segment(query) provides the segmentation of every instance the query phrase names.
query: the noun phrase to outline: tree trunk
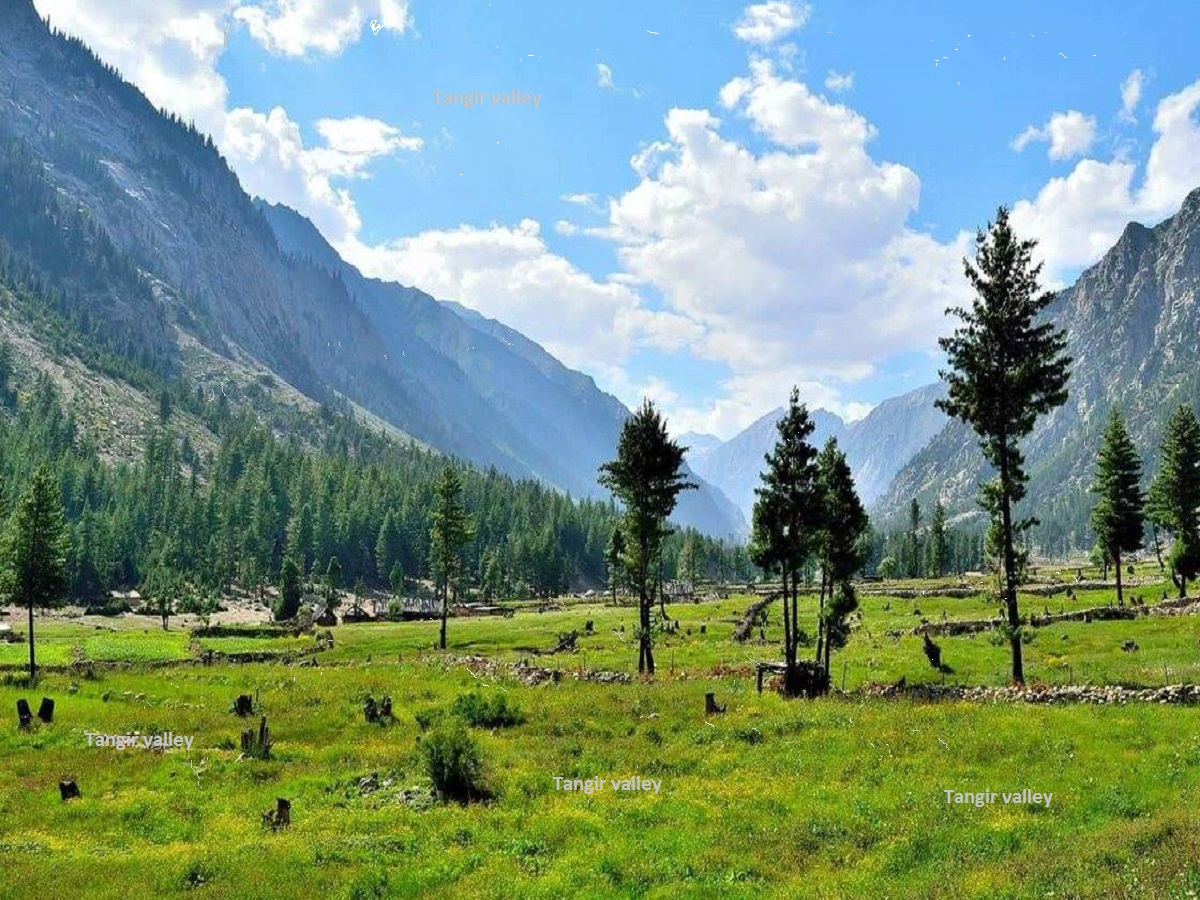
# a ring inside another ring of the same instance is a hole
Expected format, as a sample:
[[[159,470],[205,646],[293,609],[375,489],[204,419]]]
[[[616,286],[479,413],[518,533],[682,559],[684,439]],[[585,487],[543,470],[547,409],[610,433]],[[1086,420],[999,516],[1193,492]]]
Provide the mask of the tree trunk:
[[[785,563],[781,568],[782,585],[783,617],[785,662],[790,668],[793,664],[793,653],[791,643],[790,612],[788,589],[787,567]]]
[[[798,639],[799,635],[798,616],[798,583],[801,574],[798,567],[792,571],[791,586],[791,646],[792,650],[791,667],[795,669],[798,653]],[[785,604],[787,601],[785,596]]]
[[[1123,606],[1122,578],[1120,553],[1118,549],[1114,554],[1114,562],[1115,566],[1118,606]]]
[[[440,649],[447,649],[447,628],[448,606],[448,585],[444,584],[441,588],[442,599],[441,608],[440,643]]]
[[[818,613],[818,630],[816,646],[815,662],[820,663],[822,656],[822,652],[824,637],[824,627],[823,612],[825,600],[826,584],[826,572],[824,566],[821,567],[821,578]]]
[[[639,671],[652,676],[655,672],[651,641],[651,615],[652,597],[644,593],[641,599],[641,633],[640,637],[642,648],[642,660],[645,666],[639,665]]]
[[[663,560],[661,548],[658,555],[658,573],[657,586],[660,611],[664,620],[669,619],[665,606],[665,600],[663,576]]]
[[[1010,491],[1008,461],[1008,445],[1006,437],[1002,436],[1000,458],[1001,504],[1005,565],[1005,599],[1008,615],[1008,624],[1011,630],[1010,640],[1012,657],[1012,679],[1015,684],[1024,685],[1022,650],[1017,596],[1016,592],[1015,561],[1010,503]]]
[[[1152,521],[1151,526],[1155,552],[1161,573],[1165,573],[1165,565],[1162,557],[1160,544],[1158,534],[1157,527]]]
[[[34,613],[32,599],[28,604],[28,632],[29,654],[29,672],[31,683],[36,677],[35,654],[34,633]]]

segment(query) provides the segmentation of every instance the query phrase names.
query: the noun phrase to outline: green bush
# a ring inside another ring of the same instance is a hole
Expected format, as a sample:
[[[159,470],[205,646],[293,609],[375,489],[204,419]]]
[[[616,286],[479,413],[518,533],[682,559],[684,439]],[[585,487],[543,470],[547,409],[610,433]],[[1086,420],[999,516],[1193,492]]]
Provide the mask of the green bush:
[[[496,692],[486,695],[477,692],[461,695],[455,700],[450,711],[471,726],[485,728],[507,727],[519,724],[524,721],[524,717],[515,705],[509,705],[506,693]]]
[[[485,799],[490,795],[484,780],[483,764],[475,741],[460,723],[450,728],[443,728],[434,732],[421,742],[421,753],[427,774],[432,781],[439,798],[443,803],[452,800],[465,804],[473,800]]]

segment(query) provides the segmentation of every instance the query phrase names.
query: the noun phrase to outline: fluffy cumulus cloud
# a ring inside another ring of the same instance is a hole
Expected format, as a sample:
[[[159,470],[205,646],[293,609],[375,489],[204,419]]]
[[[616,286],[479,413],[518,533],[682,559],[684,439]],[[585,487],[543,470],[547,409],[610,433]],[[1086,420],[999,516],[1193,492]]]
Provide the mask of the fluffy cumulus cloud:
[[[711,111],[675,109],[665,116],[666,139],[648,146],[631,161],[640,183],[611,203],[608,233],[632,282],[654,288],[674,311],[703,328],[692,352],[730,367],[724,398],[700,422],[689,412],[690,425],[728,434],[785,399],[791,383],[804,384],[807,401],[851,413],[862,412],[843,403],[838,387],[869,377],[875,364],[895,352],[929,348],[932,337],[945,328],[944,308],[963,298],[960,265],[967,237],[945,246],[905,225],[919,200],[919,178],[904,166],[874,160],[866,149],[876,130],[859,113],[814,94],[804,83],[780,76],[771,61],[757,60],[747,77],[734,79],[719,92],[727,113],[743,117],[774,146],[758,155],[722,133],[723,124]]]
[[[1094,116],[1087,116],[1076,110],[1053,114],[1047,124],[1040,128],[1031,126],[1014,139],[1013,148],[1019,152],[1033,142],[1045,142],[1049,144],[1048,153],[1049,158],[1056,161],[1067,160],[1086,154],[1092,147],[1095,141],[1097,132],[1097,124]]]
[[[734,25],[734,34],[741,40],[753,45],[766,46],[772,45],[801,28],[805,25],[811,13],[811,7],[806,4],[800,4],[783,0],[770,0],[766,2],[748,6]]]
[[[637,293],[618,281],[598,281],[546,247],[539,223],[528,218],[513,226],[494,224],[486,228],[466,226],[450,230],[430,231],[382,245],[368,246],[355,241],[344,242],[338,248],[351,261],[371,275],[418,286],[437,297],[456,300],[490,317],[498,318],[541,344],[565,363],[602,373],[640,347],[676,352],[700,335],[697,327],[679,314],[648,309]]]
[[[306,148],[299,127],[280,106],[265,114],[244,107],[229,112],[220,146],[234,163],[238,176],[247,192],[296,207],[310,217],[331,242],[343,241],[357,233],[361,224],[352,196],[347,188],[335,186],[334,179],[366,178],[368,164],[379,157],[420,149],[421,139],[402,136],[395,128],[379,120],[357,117],[345,119],[320,119],[315,127],[326,143],[322,146]]]
[[[1012,221],[1016,230],[1039,240],[1039,252],[1052,282],[1060,286],[1077,269],[1095,261],[1113,244],[1129,221],[1154,223],[1173,213],[1189,192],[1200,185],[1200,128],[1196,120],[1200,99],[1200,80],[1177,92],[1163,97],[1157,105],[1152,126],[1156,136],[1140,179],[1137,163],[1120,157],[1107,162],[1090,159],[1080,160],[1068,175],[1051,179],[1032,200],[1022,200],[1013,206]]]
[[[239,5],[233,13],[234,18],[245,25],[253,37],[272,54],[296,57],[312,53],[337,54],[360,38],[364,29],[373,21],[383,30],[401,34],[411,27],[407,0],[374,0],[370,4],[349,0],[271,0],[264,3],[248,3]]]

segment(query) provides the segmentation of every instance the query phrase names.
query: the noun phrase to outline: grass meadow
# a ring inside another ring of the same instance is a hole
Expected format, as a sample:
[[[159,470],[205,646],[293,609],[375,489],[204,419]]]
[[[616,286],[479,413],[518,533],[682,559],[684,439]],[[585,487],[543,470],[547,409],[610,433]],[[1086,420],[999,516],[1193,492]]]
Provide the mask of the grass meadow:
[[[609,685],[571,677],[588,669],[635,673],[634,610],[595,604],[505,618],[452,619],[449,651],[436,651],[437,623],[368,623],[335,627],[333,647],[293,665],[312,638],[201,638],[118,619],[108,628],[48,620],[37,627],[39,660],[52,667],[32,689],[10,671],[0,687],[0,897],[207,897],[214,898],[559,897],[1184,898],[1200,895],[1200,709],[1169,705],[1054,706],[864,699],[854,692],[865,683],[897,680],[1004,684],[1009,655],[986,636],[938,638],[951,673],[934,672],[909,630],[923,620],[983,618],[995,612],[992,600],[863,596],[863,621],[833,664],[835,685],[849,693],[809,702],[756,693],[751,660],[779,658],[780,610],[744,645],[730,637],[752,597],[667,607],[681,630],[658,638],[656,678]],[[1048,625],[1025,647],[1028,679],[1139,685],[1200,681],[1200,616]],[[419,743],[459,696],[503,690],[523,720],[506,728],[473,728],[493,797],[470,805],[430,803]],[[253,723],[231,714],[231,702],[241,693],[254,695],[275,740],[270,760],[240,759],[239,732]],[[168,733],[193,737],[192,749],[89,748],[87,734]],[[948,804],[945,792],[1020,791],[1052,793],[1050,806]],[[558,791],[554,777],[658,780],[659,793]],[[1025,611],[1106,605],[1111,590],[1022,600]],[[56,698],[54,723],[16,729],[15,701]],[[201,665],[194,660],[205,649],[236,653],[278,650],[277,662]],[[506,666],[519,660],[565,672],[560,682],[526,686]],[[364,720],[365,695],[391,696],[396,719],[386,726]],[[291,826],[273,832],[259,820],[280,796],[292,801]],[[581,631],[577,652],[538,656],[571,629]],[[0,645],[0,666],[24,661],[23,645]],[[83,797],[63,803],[59,780],[76,779]],[[728,711],[705,717],[704,695],[711,690]],[[457,658],[482,655],[497,664],[480,673]]]

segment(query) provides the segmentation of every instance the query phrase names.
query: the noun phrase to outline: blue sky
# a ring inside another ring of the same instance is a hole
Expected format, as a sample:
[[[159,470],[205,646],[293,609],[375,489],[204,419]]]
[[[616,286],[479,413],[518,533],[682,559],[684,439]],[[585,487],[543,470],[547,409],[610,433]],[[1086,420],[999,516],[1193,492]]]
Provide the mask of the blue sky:
[[[248,190],[309,214],[340,252],[369,274],[399,280],[464,303],[520,329],[631,405],[647,394],[661,403],[675,429],[731,435],[784,400],[795,383],[809,403],[858,417],[876,402],[936,379],[943,307],[965,299],[960,258],[999,203],[1011,204],[1018,230],[1041,241],[1049,281],[1062,284],[1100,256],[1130,218],[1152,223],[1168,215],[1200,180],[1200,70],[1193,51],[1200,11],[1192,2],[963,4],[947,2],[585,3],[517,2],[136,0],[104,9],[83,0],[35,0],[56,25],[82,37],[158,103],[189,116],[214,136]],[[487,94],[472,108],[435,102],[434,91]],[[491,93],[538,94],[537,107],[493,105]]]

